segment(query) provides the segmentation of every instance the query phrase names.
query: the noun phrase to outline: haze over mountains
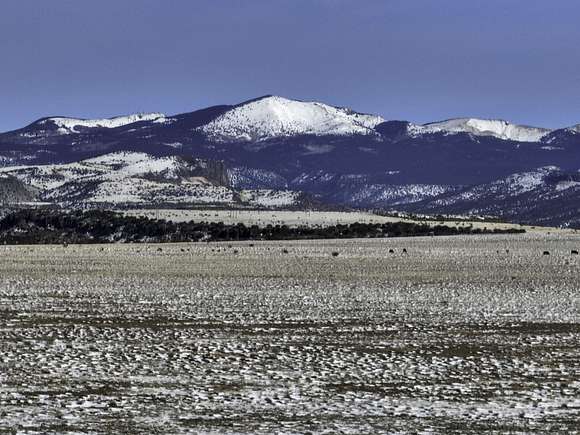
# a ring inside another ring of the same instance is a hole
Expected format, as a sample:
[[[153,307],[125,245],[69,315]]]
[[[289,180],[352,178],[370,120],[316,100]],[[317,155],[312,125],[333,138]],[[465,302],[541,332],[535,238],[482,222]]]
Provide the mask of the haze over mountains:
[[[512,124],[506,121],[461,118],[420,125],[407,121],[388,121],[377,115],[365,114],[316,102],[303,102],[276,96],[266,96],[235,105],[215,106],[183,114],[168,116],[158,113],[133,115],[101,120],[86,120],[62,117],[43,118],[19,130],[0,134],[0,159],[3,176],[20,181],[24,187],[37,191],[41,200],[103,202],[182,203],[220,202],[227,197],[239,202],[240,192],[252,191],[278,198],[281,191],[283,200],[269,204],[287,206],[304,193],[322,202],[360,207],[385,208],[417,212],[479,214],[500,216],[513,221],[569,226],[579,226],[580,192],[578,172],[580,165],[580,124],[557,130]],[[227,177],[209,177],[185,171],[159,173],[160,162],[182,165],[192,159],[215,168],[215,161],[223,162]],[[94,172],[95,157],[119,163]],[[137,196],[113,195],[134,184],[139,184]],[[136,158],[140,169],[127,177],[119,175],[119,169],[133,166]],[[81,194],[77,192],[99,189],[110,195]],[[226,196],[214,194],[220,187],[229,191]],[[54,175],[53,184],[44,182]],[[55,164],[49,169],[38,165]]]

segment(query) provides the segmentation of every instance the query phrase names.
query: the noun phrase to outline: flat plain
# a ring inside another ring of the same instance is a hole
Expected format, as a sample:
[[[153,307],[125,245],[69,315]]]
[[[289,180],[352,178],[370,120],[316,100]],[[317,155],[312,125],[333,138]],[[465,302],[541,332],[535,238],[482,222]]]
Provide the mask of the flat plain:
[[[276,242],[38,246],[0,246],[0,433],[410,433],[485,433],[580,433],[580,256],[571,253],[580,249],[580,236],[560,232],[508,235]]]
[[[491,230],[522,229],[529,233],[580,235],[580,230],[569,228],[560,228],[522,225],[513,223],[488,221],[481,219],[462,219],[449,217],[444,220],[408,218],[393,216],[385,216],[365,211],[327,211],[271,210],[255,210],[233,209],[229,210],[213,209],[136,209],[123,210],[123,215],[141,217],[147,217],[151,219],[162,219],[175,222],[221,222],[228,225],[242,223],[248,226],[255,225],[262,227],[268,225],[286,225],[290,227],[327,227],[335,225],[347,225],[355,223],[374,224],[401,222],[424,224],[432,226],[439,225],[466,227],[470,226],[474,228]]]

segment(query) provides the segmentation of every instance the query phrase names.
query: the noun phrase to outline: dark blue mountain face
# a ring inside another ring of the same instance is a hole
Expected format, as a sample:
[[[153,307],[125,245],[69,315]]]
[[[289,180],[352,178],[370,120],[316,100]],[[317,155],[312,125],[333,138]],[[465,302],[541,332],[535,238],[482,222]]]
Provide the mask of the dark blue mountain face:
[[[327,135],[295,134],[256,141],[238,140],[222,141],[203,133],[200,129],[237,106],[212,107],[167,118],[166,122],[140,121],[114,128],[77,128],[64,134],[47,117],[22,129],[0,134],[0,162],[5,165],[66,163],[117,151],[140,151],[158,156],[176,155],[224,161],[228,167],[246,175],[240,178],[248,185],[255,179],[255,187],[268,187],[268,182],[274,183],[272,189],[282,186],[311,193],[322,199],[359,206],[389,206],[399,203],[408,190],[426,192],[410,198],[416,203],[443,193],[451,193],[468,186],[481,185],[513,174],[547,166],[556,166],[565,171],[577,171],[580,166],[580,134],[567,130],[555,130],[536,142],[517,142],[484,135],[436,133],[410,135],[408,121],[390,121],[379,123],[371,134]]]
[[[561,226],[575,228],[580,228],[580,175],[577,171],[567,172],[551,166],[526,173],[514,174],[507,178],[490,183],[467,187],[414,203],[402,205],[398,208],[403,211],[432,214],[453,215],[484,215],[500,217],[506,221],[549,226]]]
[[[216,106],[172,117],[172,122],[167,124],[141,121],[115,128],[88,128],[78,127],[74,133],[58,134],[58,126],[50,121],[51,118],[43,118],[22,129],[0,135],[0,154],[10,160],[10,164],[31,164],[66,163],[96,156],[115,151],[137,151],[150,153],[156,155],[191,154],[193,144],[204,143],[204,138],[195,132],[196,128],[211,121],[233,106]],[[176,143],[182,143],[182,148],[170,147]]]
[[[377,125],[377,136],[311,136],[305,135],[268,140],[257,143],[221,143],[210,140],[196,129],[228,110],[229,106],[218,106],[173,117],[171,123],[161,124],[143,121],[116,128],[91,128],[64,135],[57,134],[54,126],[35,123],[21,130],[0,134],[0,154],[13,160],[14,164],[64,163],[120,150],[140,151],[158,155],[183,155],[222,160],[233,166],[243,166],[273,170],[290,179],[303,173],[322,170],[330,173],[375,175],[389,171],[398,171],[398,175],[389,177],[388,181],[395,183],[470,184],[488,181],[514,173],[552,164],[567,169],[577,169],[580,165],[580,135],[557,131],[549,135],[550,142],[528,143],[503,140],[492,137],[477,137],[466,134],[431,134],[412,138],[405,134],[404,122],[388,122]]]

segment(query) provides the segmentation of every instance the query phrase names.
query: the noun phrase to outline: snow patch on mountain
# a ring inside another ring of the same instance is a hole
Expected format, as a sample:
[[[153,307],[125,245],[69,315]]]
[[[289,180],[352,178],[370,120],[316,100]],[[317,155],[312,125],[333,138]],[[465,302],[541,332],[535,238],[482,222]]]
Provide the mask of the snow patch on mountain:
[[[91,194],[87,201],[93,203],[144,203],[148,204],[161,203],[190,203],[198,204],[215,203],[230,204],[234,202],[233,192],[226,187],[209,185],[209,183],[187,182],[176,184],[158,182],[137,177],[123,179],[123,183],[116,180],[107,180],[99,184]],[[66,197],[55,196],[55,199],[66,199]]]
[[[177,156],[157,157],[142,152],[116,152],[97,157],[66,164],[8,167],[0,168],[0,177],[14,177],[25,185],[38,190],[42,201],[70,204],[214,204],[228,205],[243,204],[262,207],[284,207],[297,205],[300,201],[301,193],[285,189],[281,191],[265,188],[239,192],[225,185],[228,175],[221,176],[221,171],[225,171],[220,162],[195,159],[185,159]],[[253,174],[251,169],[237,173]],[[274,174],[266,174],[270,179]]]
[[[569,172],[554,166],[547,166],[535,170],[514,174],[495,181],[466,188],[454,193],[442,195],[433,199],[402,207],[407,211],[434,214],[446,214],[481,215],[498,217],[508,221],[538,225],[570,227],[580,228],[580,220],[578,216],[578,205],[580,197],[580,176],[574,172]]]
[[[235,141],[264,141],[272,138],[302,135],[335,135],[339,136],[352,135],[369,135],[376,134],[373,128],[385,120],[379,116],[356,113],[349,109],[335,107],[316,102],[307,102],[292,100],[276,96],[271,96],[240,104],[199,129],[211,139],[224,142]]]
[[[555,186],[556,191],[562,191],[573,188],[577,188],[580,187],[580,182],[576,181],[568,180],[564,181],[562,181],[557,183],[556,188]]]
[[[370,204],[394,206],[416,202],[429,198],[434,197],[449,191],[450,186],[423,184],[391,185],[377,184],[371,184],[358,189],[351,193],[350,202],[355,205],[368,205]]]
[[[63,134],[76,133],[80,133],[79,128],[115,128],[143,121],[152,121],[157,123],[166,121],[165,115],[161,113],[146,113],[144,114],[136,114],[104,119],[82,119],[63,117],[58,117],[48,118],[42,121],[41,124],[54,123],[59,129],[59,133]]]
[[[301,192],[286,190],[280,191],[276,191],[268,189],[256,189],[254,190],[244,190],[240,192],[240,196],[243,202],[253,206],[266,207],[289,207],[298,204],[300,200]]]
[[[265,188],[284,190],[288,189],[288,181],[283,177],[275,172],[262,169],[243,167],[236,167],[228,169],[228,173],[232,187],[236,189],[267,189]]]
[[[181,142],[172,142],[168,143],[163,143],[163,145],[176,149],[182,149],[183,147],[183,143]]]
[[[305,150],[306,151],[302,154],[305,155],[310,155],[323,154],[328,153],[333,151],[335,147],[331,145],[325,144],[320,145],[312,144],[306,144],[302,146]]]
[[[117,152],[85,160],[66,164],[8,167],[0,168],[0,173],[5,173],[13,175],[27,184],[42,190],[51,190],[56,189],[70,182],[89,181],[101,182],[105,180],[119,182],[124,181],[131,177],[150,175],[162,175],[167,179],[175,179],[177,171],[184,165],[178,157],[154,157],[145,153],[131,152]]]
[[[490,120],[471,118],[459,118],[433,123],[426,124],[422,125],[410,124],[408,128],[408,132],[410,136],[415,137],[425,134],[443,133],[447,134],[468,133],[477,136],[490,136],[505,140],[509,140],[521,142],[538,142],[546,135],[552,131],[549,129],[518,125],[509,123],[503,120]]]
[[[457,190],[457,186],[437,184],[422,184],[416,183],[402,184],[389,181],[391,177],[400,174],[399,170],[387,170],[373,175],[365,174],[338,174],[321,171],[301,174],[290,182],[290,186],[298,189],[316,193],[324,200],[330,203],[345,204],[360,207],[384,207],[412,203],[435,197],[451,191]]]
[[[459,203],[469,202],[473,202],[486,197],[493,198],[494,201],[503,200],[507,198],[514,198],[535,190],[545,185],[545,180],[547,176],[557,173],[561,170],[554,166],[548,166],[531,171],[513,174],[505,178],[486,184],[471,187],[456,194],[433,200],[432,204],[438,206],[447,206]]]
[[[544,180],[546,176],[559,171],[559,168],[552,166],[546,166],[533,171],[515,174],[514,174],[502,180],[492,183],[492,186],[504,187],[510,195],[519,195],[533,190],[544,184]]]

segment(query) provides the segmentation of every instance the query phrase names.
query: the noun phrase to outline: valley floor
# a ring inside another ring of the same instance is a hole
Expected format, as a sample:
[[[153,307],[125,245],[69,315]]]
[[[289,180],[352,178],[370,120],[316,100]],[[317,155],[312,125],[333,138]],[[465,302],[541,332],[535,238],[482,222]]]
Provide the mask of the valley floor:
[[[397,222],[425,223],[431,225],[467,226],[471,225],[475,228],[500,229],[523,229],[527,232],[540,233],[580,234],[580,230],[522,225],[507,223],[498,223],[473,220],[447,220],[443,221],[431,220],[419,220],[379,215],[362,211],[305,211],[275,210],[228,210],[194,209],[185,210],[173,209],[134,209],[122,211],[125,215],[147,217],[151,219],[163,219],[175,222],[201,221],[212,222],[221,222],[234,225],[238,223],[261,226],[272,225],[286,225],[290,227],[307,226],[319,226],[323,227],[341,224],[346,225],[356,223],[379,224]]]
[[[580,256],[570,252],[580,249],[580,236],[563,233],[321,241],[140,245],[0,246],[0,432],[197,433],[367,433],[396,432],[479,433],[487,431],[539,433],[580,431]]]
[[[366,223],[378,223],[397,222],[403,219],[376,215],[364,212],[316,211],[265,210],[227,210],[195,209],[184,210],[174,209],[133,209],[122,212],[130,216],[143,216],[155,219],[163,219],[175,222],[201,221],[214,222],[222,222],[226,224],[233,224],[242,223],[246,225],[256,225],[260,226],[273,225],[286,225],[291,227],[306,226],[330,226],[339,224]]]

